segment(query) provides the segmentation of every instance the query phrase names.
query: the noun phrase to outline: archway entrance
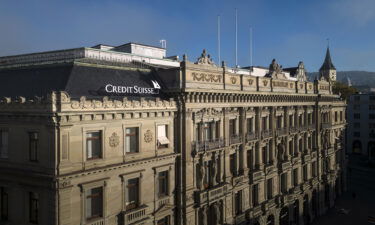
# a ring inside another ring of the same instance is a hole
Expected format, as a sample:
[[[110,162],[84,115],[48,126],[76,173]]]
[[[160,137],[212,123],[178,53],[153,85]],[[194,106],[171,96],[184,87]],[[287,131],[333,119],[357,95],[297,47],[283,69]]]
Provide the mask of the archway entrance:
[[[306,225],[310,223],[310,217],[309,206],[309,202],[308,195],[306,194],[303,199],[303,212],[304,224]]]
[[[269,215],[267,219],[267,221],[266,225],[274,225],[275,224],[275,220],[273,215]]]
[[[300,213],[299,206],[299,200],[296,200],[293,205],[294,222],[294,224],[299,224],[299,215],[300,217],[299,211]]]
[[[368,156],[370,160],[375,160],[375,142],[373,141],[372,141],[368,143]]]
[[[318,202],[317,196],[317,192],[315,189],[312,194],[312,214],[315,218],[318,214],[317,206]]]
[[[352,153],[359,154],[361,154],[362,150],[362,145],[360,141],[358,140],[357,140],[353,142],[352,147]]]
[[[280,217],[279,222],[280,220],[280,225],[289,225],[289,211],[287,207],[285,207],[281,209],[280,213]]]

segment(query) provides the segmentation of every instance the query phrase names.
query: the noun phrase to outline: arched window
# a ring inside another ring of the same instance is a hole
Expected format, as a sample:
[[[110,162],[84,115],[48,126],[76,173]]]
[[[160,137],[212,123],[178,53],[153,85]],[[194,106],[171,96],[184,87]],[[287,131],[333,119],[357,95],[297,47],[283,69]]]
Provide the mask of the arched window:
[[[273,215],[269,215],[267,219],[267,221],[266,225],[274,225],[275,224],[275,220]]]
[[[279,222],[280,220],[280,225],[289,225],[289,211],[287,207],[285,207],[281,209],[280,213],[280,217]]]

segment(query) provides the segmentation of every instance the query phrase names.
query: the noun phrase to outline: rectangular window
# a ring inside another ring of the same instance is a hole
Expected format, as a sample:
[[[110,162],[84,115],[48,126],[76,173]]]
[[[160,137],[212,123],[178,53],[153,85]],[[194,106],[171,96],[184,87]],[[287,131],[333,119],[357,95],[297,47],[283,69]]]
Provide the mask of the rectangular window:
[[[360,101],[360,96],[354,96],[354,100],[356,101]]]
[[[293,172],[293,182],[294,186],[297,186],[299,182],[298,181],[298,169],[294,169]]]
[[[248,133],[252,133],[253,131],[253,118],[247,118],[247,131]]]
[[[375,110],[375,105],[369,105],[369,110]]]
[[[167,196],[168,194],[168,171],[158,172],[159,193],[159,197]]]
[[[317,168],[316,167],[317,165],[315,160],[313,163],[312,161],[312,177],[316,177],[317,175],[317,169],[316,171]]]
[[[29,222],[33,224],[38,224],[38,220],[39,202],[39,194],[32,192],[30,192],[29,195]]]
[[[8,197],[8,193],[6,189],[7,188],[1,187],[0,192],[0,198],[1,196],[0,202],[1,212],[0,210],[1,216],[1,221],[7,221],[8,219],[8,204],[9,200]]]
[[[253,185],[252,194],[253,206],[257,206],[259,203],[259,184],[255,184]]]
[[[93,131],[95,132],[90,132],[86,133],[86,150],[87,158],[88,160],[102,158],[102,135],[101,131]]]
[[[235,172],[237,171],[236,168],[236,153],[232,154],[230,156],[230,171],[234,177],[235,176],[236,176],[237,173]]]
[[[164,217],[164,218],[157,221],[157,225],[169,225],[169,216],[168,216]]]
[[[355,124],[354,122],[354,128],[360,128],[360,123],[356,122]],[[370,123],[369,125],[371,125]],[[371,128],[371,127],[370,126],[370,128]]]
[[[230,119],[229,122],[229,131],[230,137],[235,136],[237,134],[236,127],[236,119]]]
[[[252,154],[252,150],[248,150],[247,153],[247,167],[250,169],[252,169],[253,159]]]
[[[307,171],[308,173],[307,166],[308,165],[304,165],[303,168],[303,177],[304,181],[307,181],[308,179],[308,175]]]
[[[287,191],[287,175],[288,174],[285,173],[281,174],[281,191],[282,193],[286,193]]]
[[[126,189],[126,210],[130,210],[139,207],[139,195],[140,197],[139,188],[140,188],[139,183],[139,178],[132,178],[134,179],[129,179],[127,180]]]
[[[236,193],[235,194],[235,214],[238,215],[242,213],[242,190],[241,190]]]
[[[340,121],[343,121],[343,113],[344,112],[340,111]]]
[[[361,137],[360,132],[354,132],[353,135],[355,137],[360,137],[360,135]]]
[[[168,138],[168,125],[159,125],[157,126],[158,138],[158,148],[168,148],[168,146],[170,143],[169,139]]]
[[[336,110],[334,116],[335,114],[335,122],[338,122],[338,112]]]
[[[375,114],[369,114],[369,119],[375,119]]]
[[[289,115],[289,127],[293,127],[293,115]]]
[[[0,158],[8,158],[8,131],[2,130],[0,130]]]
[[[262,117],[262,130],[268,130],[267,125],[267,117]]]
[[[137,127],[133,127],[131,128],[126,128],[125,139],[125,149],[126,153],[134,153],[139,152],[139,128]]]
[[[34,162],[38,160],[38,151],[39,133],[37,132],[29,132],[29,157],[30,161],[34,161]]]
[[[98,188],[93,188],[86,191],[86,206],[85,204],[86,210],[86,219],[89,220],[91,219],[103,217],[103,188],[101,187],[96,187]]]
[[[374,101],[375,100],[375,96],[371,96],[369,97],[370,101]]]
[[[360,114],[358,113],[354,113],[353,117],[355,118],[353,119],[360,119]]]
[[[369,123],[369,128],[375,128],[375,123]]]
[[[360,110],[360,105],[353,105],[353,109],[356,110]]]
[[[270,179],[268,179],[267,182],[267,197],[268,201],[270,199],[272,199],[273,195],[273,182],[272,178]]]

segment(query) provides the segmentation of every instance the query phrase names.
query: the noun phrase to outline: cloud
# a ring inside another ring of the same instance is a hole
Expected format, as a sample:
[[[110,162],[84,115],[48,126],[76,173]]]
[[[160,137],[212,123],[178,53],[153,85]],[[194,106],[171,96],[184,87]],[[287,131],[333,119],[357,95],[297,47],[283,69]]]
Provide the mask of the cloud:
[[[345,22],[351,25],[356,25],[354,26],[362,27],[367,25],[375,20],[375,0],[339,0],[341,1],[336,1],[331,4],[330,9],[333,15],[338,17],[337,19]]]

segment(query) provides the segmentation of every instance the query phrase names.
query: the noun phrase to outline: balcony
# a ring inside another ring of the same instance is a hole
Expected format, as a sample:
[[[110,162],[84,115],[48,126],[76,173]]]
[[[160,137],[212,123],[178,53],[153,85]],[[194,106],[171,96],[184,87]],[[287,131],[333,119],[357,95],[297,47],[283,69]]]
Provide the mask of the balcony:
[[[245,222],[246,220],[246,215],[245,213],[241,213],[237,215],[236,214],[235,220],[235,224],[241,224]]]
[[[331,123],[325,122],[323,123],[322,124],[322,128],[324,129],[328,129],[332,127]]]
[[[145,205],[143,206],[142,206],[133,210],[124,212],[124,224],[129,224],[145,219],[147,217],[147,213],[146,212],[147,206]]]
[[[257,181],[262,179],[263,177],[263,172],[259,170],[260,171],[255,171],[251,172],[250,176],[252,183],[258,182]]]
[[[105,225],[105,220],[103,219],[98,219],[100,220],[96,220],[91,222],[86,222],[85,225]]]
[[[253,132],[248,132],[246,135],[246,141],[249,141],[256,140],[258,137],[257,133]]]
[[[316,126],[315,128],[315,124],[311,124],[307,126],[308,130],[315,130]]]
[[[285,127],[281,127],[283,128],[277,128],[276,133],[277,136],[287,135],[288,133],[288,129]]]
[[[262,132],[261,130],[261,135],[262,139],[271,137],[272,135],[272,130],[263,130]]]
[[[219,186],[205,190],[195,192],[195,202],[198,204],[202,204],[207,201],[212,201],[219,198],[223,197],[226,193],[227,189],[226,185],[221,185]]]
[[[236,135],[231,135],[230,140],[229,138],[229,143],[230,145],[235,144],[241,143],[242,141],[242,137],[238,134],[234,134]]]
[[[299,130],[295,127],[289,127],[289,131],[292,133],[297,133],[298,131]]]
[[[192,147],[193,151],[198,152],[204,152],[204,151],[216,149],[224,147],[224,139],[220,138],[216,139],[200,141],[193,141],[192,143]]]

